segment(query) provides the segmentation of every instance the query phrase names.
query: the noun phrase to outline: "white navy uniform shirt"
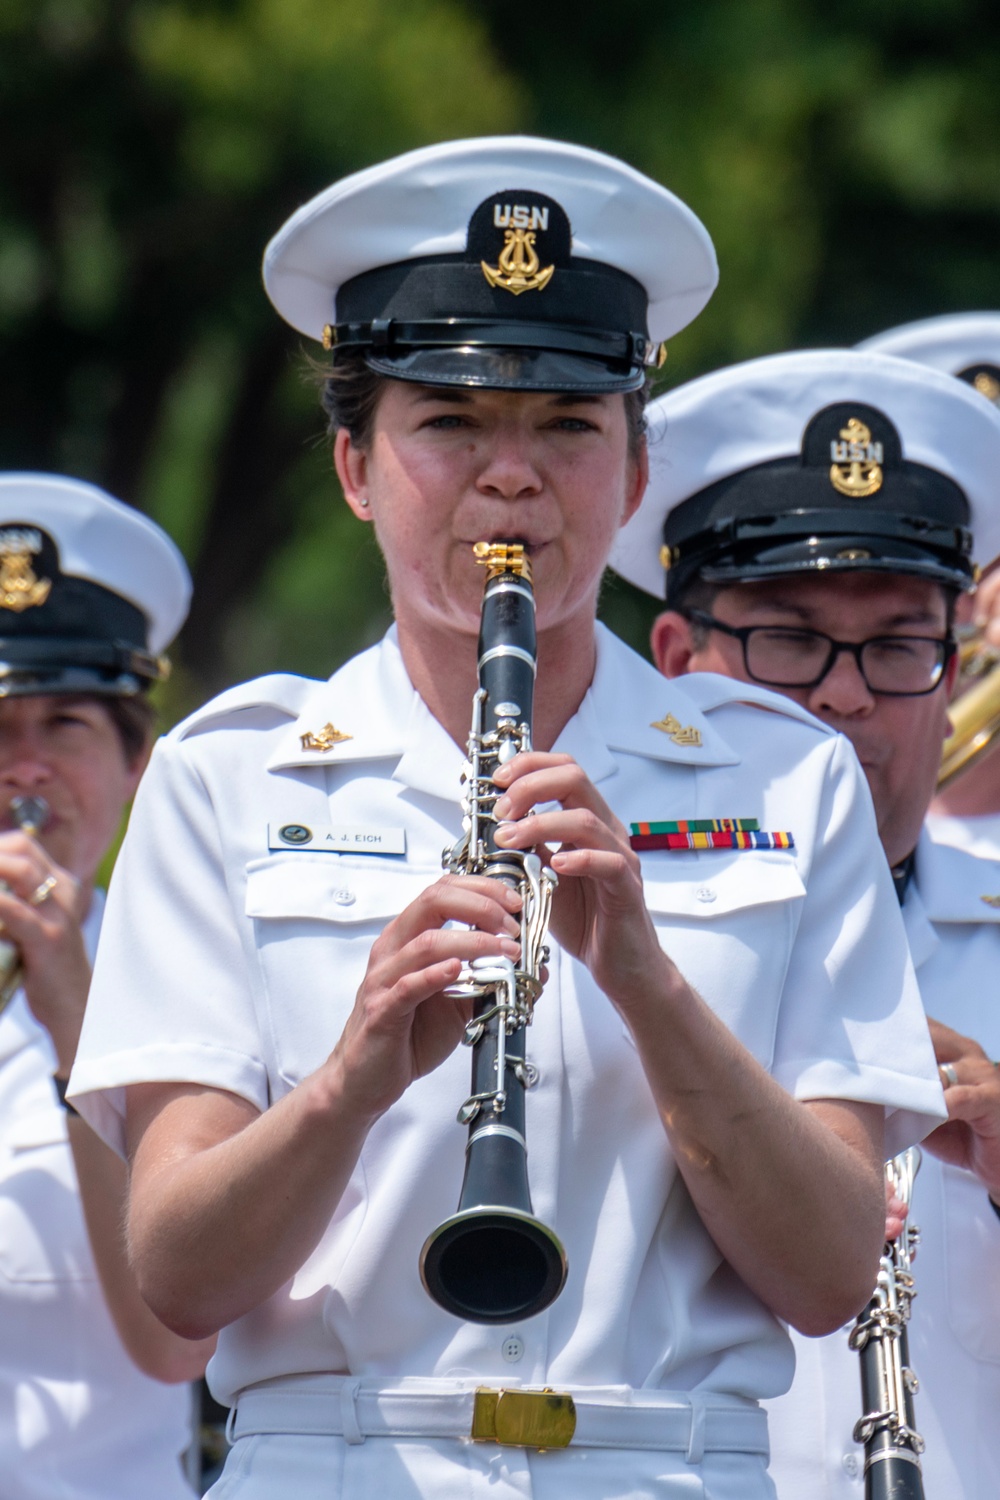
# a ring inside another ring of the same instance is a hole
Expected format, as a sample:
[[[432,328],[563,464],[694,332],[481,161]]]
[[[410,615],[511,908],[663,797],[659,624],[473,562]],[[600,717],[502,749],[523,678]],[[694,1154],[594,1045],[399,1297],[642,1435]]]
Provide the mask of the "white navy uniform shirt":
[[[935,815],[927,818],[927,827],[935,843],[951,845],[985,858],[1000,859],[1000,813],[973,815]]]
[[[915,1399],[916,1426],[927,1442],[922,1462],[927,1500],[995,1500],[1000,1493],[1000,1451],[995,1440],[1000,1401],[1000,1223],[979,1180],[970,1171],[944,1164],[925,1150],[913,1191],[912,1220],[921,1231],[913,1268],[916,1290],[909,1330],[911,1364],[921,1384]],[[980,1042],[990,1057],[1000,1057],[1000,909],[982,898],[1000,895],[1000,862],[933,842],[925,830],[918,845],[914,876],[904,901],[904,920],[927,1014]],[[815,1341],[795,1336],[797,1370],[790,1393],[769,1405],[773,1474],[781,1500],[859,1500],[863,1493],[863,1449],[852,1441],[852,1428],[861,1414],[859,1358],[848,1349],[846,1330]]]
[[[464,756],[412,689],[393,633],[322,684],[273,677],[224,694],[162,740],[142,784],[115,877],[71,1092],[89,1119],[121,1149],[125,1085],[147,1080],[188,1080],[235,1092],[264,1110],[326,1060],[353,1006],[375,935],[441,872],[441,851],[460,835],[459,779]],[[722,1393],[753,1399],[787,1387],[792,1348],[783,1328],[726,1264],[698,1217],[678,1171],[626,1025],[583,967],[553,944],[548,981],[527,1040],[541,1077],[526,1099],[533,1210],[563,1239],[570,1266],[565,1291],[542,1315],[498,1328],[463,1323],[441,1310],[421,1288],[417,1258],[427,1234],[457,1207],[467,1133],[454,1117],[469,1088],[470,1055],[463,1047],[413,1086],[373,1127],[328,1231],[296,1275],[264,1304],[223,1330],[208,1378],[224,1403],[249,1385],[325,1370],[368,1378],[469,1376],[508,1384],[591,1385]],[[756,816],[762,830],[791,830],[795,849],[644,854],[646,899],[663,942],[687,979],[791,1094],[883,1102],[891,1150],[920,1138],[942,1115],[943,1099],[866,786],[850,746],[788,700],[714,675],[671,683],[601,628],[595,681],[555,748],[574,755],[622,821]],[[470,1496],[491,1481],[489,1447],[462,1445]],[[323,834],[325,849],[272,847],[275,830],[293,823]],[[649,721],[668,713],[700,732],[701,744],[679,744]],[[329,724],[350,737],[324,752],[301,744]],[[539,1456],[548,1475],[594,1450]],[[630,1467],[630,1496],[665,1493]],[[373,838],[397,853],[345,853]],[[663,1474],[665,1455],[647,1453],[642,1473]],[[367,1472],[368,1492],[401,1483]]]
[[[141,1374],[123,1349],[102,1295],[85,1225],[63,1111],[51,1083],[56,1060],[48,1034],[33,1017],[21,991],[0,1019],[0,1495],[6,1500],[188,1500],[192,1494],[182,1476],[180,1455],[191,1439],[191,1388],[163,1385]],[[94,954],[104,897],[96,891],[83,930],[89,953]]]

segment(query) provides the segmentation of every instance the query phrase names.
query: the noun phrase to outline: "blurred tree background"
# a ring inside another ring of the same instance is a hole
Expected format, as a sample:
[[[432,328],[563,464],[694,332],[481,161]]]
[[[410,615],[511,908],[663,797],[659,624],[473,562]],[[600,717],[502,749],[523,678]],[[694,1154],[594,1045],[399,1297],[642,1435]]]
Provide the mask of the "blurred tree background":
[[[171,719],[223,684],[276,667],[323,675],[385,628],[388,601],[369,529],[355,525],[339,499],[303,342],[276,317],[260,287],[263,245],[296,206],[340,175],[414,146],[461,135],[526,131],[580,141],[622,156],[676,190],[703,217],[717,244],[723,280],[706,313],[671,344],[668,384],[727,362],[793,346],[849,343],[910,317],[1000,305],[1000,11],[990,0],[831,0],[822,8],[801,0],[618,0],[614,7],[562,0],[518,14],[500,0],[0,0],[0,467],[56,469],[92,479],[149,513],[174,534],[193,567],[197,593],[164,707]],[[610,581],[602,612],[641,649],[653,602]]]

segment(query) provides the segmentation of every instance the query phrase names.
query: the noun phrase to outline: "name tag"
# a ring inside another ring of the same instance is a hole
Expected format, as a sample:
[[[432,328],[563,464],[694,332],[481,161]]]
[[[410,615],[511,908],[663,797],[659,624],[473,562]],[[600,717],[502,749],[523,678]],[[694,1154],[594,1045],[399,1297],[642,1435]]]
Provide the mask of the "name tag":
[[[297,849],[317,851],[382,854],[406,854],[405,828],[335,825],[308,825],[296,823],[268,824],[268,846],[271,851]]]

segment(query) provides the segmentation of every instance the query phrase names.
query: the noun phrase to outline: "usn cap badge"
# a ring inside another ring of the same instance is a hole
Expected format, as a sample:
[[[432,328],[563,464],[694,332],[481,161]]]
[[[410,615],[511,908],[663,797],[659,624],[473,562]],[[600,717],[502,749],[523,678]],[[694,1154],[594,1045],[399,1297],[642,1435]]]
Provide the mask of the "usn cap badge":
[[[498,255],[498,263],[494,268],[482,259],[481,267],[489,284],[518,295],[527,290],[543,290],[551,279],[555,269],[554,263],[542,268],[535,246],[538,231],[548,228],[549,208],[536,205],[494,203],[493,224],[504,231],[504,244]]]
[[[512,191],[495,195],[480,204],[471,217],[468,233],[468,251],[479,254],[482,272],[490,286],[507,291],[517,296],[528,290],[542,291],[551,281],[558,263],[567,263],[571,253],[572,238],[569,220],[561,205],[547,196],[535,193]],[[550,263],[543,266],[542,255]],[[496,265],[488,263],[495,256]]]
[[[0,608],[18,613],[44,604],[51,590],[51,580],[37,578],[32,566],[32,558],[42,550],[42,533],[31,527],[7,527],[0,530]]]
[[[852,499],[865,498],[879,491],[883,482],[883,445],[879,442],[873,442],[870,427],[853,415],[840,431],[839,438],[832,439],[830,445],[831,466],[830,479],[833,486],[838,492]]]

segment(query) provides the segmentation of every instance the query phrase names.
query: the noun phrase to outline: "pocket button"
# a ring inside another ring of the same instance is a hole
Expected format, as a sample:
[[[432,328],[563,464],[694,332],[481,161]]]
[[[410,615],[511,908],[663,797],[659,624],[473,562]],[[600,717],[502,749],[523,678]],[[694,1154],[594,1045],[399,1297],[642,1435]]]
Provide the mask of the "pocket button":
[[[333,899],[338,905],[347,906],[354,904],[356,900],[356,896],[354,892],[347,888],[342,888],[333,891]]]
[[[709,903],[714,902],[717,898],[717,893],[711,886],[700,886],[696,892],[696,896],[699,901],[705,903]]]

